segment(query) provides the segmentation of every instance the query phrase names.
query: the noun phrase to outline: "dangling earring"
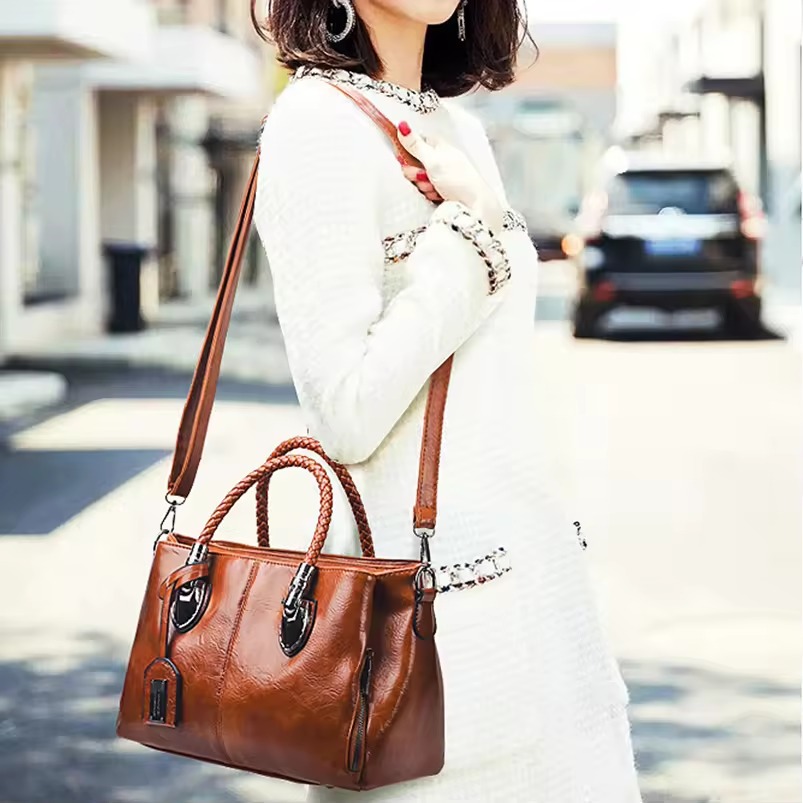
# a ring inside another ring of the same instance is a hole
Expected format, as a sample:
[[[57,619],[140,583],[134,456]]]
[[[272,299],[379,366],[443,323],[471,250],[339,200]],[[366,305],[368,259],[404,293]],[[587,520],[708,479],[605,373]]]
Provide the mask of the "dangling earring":
[[[324,22],[324,29],[327,40],[333,43],[338,43],[342,41],[350,34],[354,27],[356,18],[354,7],[351,0],[331,0],[333,8],[342,8],[346,13],[346,24],[344,29],[338,33],[333,33],[329,31],[327,22]]]
[[[466,40],[466,26],[465,9],[467,4],[467,0],[461,0],[457,15],[458,31],[458,37],[460,41],[465,42]]]

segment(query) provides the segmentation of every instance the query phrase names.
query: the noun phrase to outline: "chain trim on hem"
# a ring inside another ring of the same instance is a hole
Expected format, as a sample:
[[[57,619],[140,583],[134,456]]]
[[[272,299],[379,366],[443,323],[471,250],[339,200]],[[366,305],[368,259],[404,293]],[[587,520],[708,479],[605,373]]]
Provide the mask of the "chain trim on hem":
[[[487,583],[502,576],[512,570],[509,555],[503,546],[492,552],[469,563],[442,566],[435,569],[435,589],[440,593],[463,590]]]

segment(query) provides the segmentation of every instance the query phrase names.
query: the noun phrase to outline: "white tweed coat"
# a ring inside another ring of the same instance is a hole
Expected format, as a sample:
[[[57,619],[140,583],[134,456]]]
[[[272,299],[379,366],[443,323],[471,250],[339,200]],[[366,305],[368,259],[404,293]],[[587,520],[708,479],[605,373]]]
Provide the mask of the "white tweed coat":
[[[418,544],[411,527],[428,376],[454,351],[455,357],[446,410],[433,560],[437,565],[470,562],[503,545],[513,570],[476,588],[441,594],[437,603],[439,648],[444,672],[447,725],[446,766],[440,776],[358,795],[365,803],[448,803],[455,801],[534,803],[640,803],[627,716],[627,691],[598,619],[583,554],[571,525],[548,490],[548,467],[541,464],[537,428],[533,424],[535,370],[532,356],[537,257],[526,232],[511,230],[499,234],[512,266],[512,278],[497,294],[487,294],[487,267],[469,243],[447,227],[432,221],[433,207],[402,175],[390,144],[356,106],[316,75],[296,79],[278,100],[264,128],[255,220],[270,262],[277,308],[296,390],[310,431],[334,458],[348,464],[365,501],[379,556],[416,557]],[[504,192],[490,146],[479,122],[447,100],[424,112],[410,107],[420,96],[374,81],[364,91],[395,122],[405,119],[423,133],[438,133],[462,147],[503,199]],[[428,224],[409,257],[395,264],[385,263],[384,239]],[[335,520],[327,549],[356,555],[355,527],[342,515]],[[309,801],[351,800],[354,794],[312,788]]]

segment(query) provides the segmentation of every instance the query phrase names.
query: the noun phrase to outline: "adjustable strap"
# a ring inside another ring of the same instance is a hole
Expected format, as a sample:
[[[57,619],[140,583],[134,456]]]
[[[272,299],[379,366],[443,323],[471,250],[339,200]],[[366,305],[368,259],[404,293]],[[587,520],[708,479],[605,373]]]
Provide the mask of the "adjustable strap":
[[[201,458],[216,390],[236,290],[252,221],[256,194],[259,152],[254,161],[238,217],[212,313],[180,422],[168,485],[168,495],[186,498],[192,489]],[[438,474],[444,413],[453,357],[450,357],[431,375],[423,431],[416,502],[414,512],[414,528],[435,529]],[[360,93],[348,87],[332,84],[330,85],[351,99],[387,136],[398,155],[409,165],[421,166],[398,142],[395,125]]]

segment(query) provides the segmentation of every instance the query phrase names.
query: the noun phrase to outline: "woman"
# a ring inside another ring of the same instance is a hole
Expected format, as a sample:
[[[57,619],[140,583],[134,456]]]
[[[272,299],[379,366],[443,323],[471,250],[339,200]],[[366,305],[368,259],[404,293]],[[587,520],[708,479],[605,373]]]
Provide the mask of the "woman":
[[[515,0],[359,0],[271,0],[266,21],[255,20],[276,44],[279,60],[296,74],[278,99],[263,129],[255,220],[271,265],[277,309],[296,390],[310,432],[333,458],[347,464],[365,500],[379,556],[417,558],[420,545],[411,528],[428,376],[455,352],[444,427],[438,503],[438,532],[432,540],[433,563],[439,567],[438,636],[446,696],[446,765],[439,776],[359,795],[365,802],[442,803],[469,800],[520,803],[638,803],[638,794],[627,716],[627,691],[597,619],[583,555],[572,528],[546,489],[534,412],[533,318],[537,257],[520,216],[509,210],[491,149],[480,123],[448,99],[481,85],[494,90],[510,84],[523,25]],[[385,136],[332,82],[356,87],[398,126],[399,141],[424,164],[424,171],[400,166]],[[327,546],[328,551],[357,555],[358,539],[342,496]],[[347,800],[353,794],[313,787],[309,801]]]

